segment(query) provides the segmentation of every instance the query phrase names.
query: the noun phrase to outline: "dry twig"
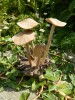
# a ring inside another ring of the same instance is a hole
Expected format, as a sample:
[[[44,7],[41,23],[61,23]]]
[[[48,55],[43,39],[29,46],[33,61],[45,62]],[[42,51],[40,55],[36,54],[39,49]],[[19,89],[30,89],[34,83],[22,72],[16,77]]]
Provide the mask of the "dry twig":
[[[66,94],[59,90],[55,90],[55,92],[57,92],[63,96],[64,96],[65,100],[74,100],[74,98],[70,98],[72,97],[66,95]]]
[[[20,81],[19,81],[18,85],[20,85],[23,80],[23,79],[25,75],[23,73],[23,76],[22,76]]]
[[[39,92],[39,94],[32,100],[37,100],[37,98],[39,98],[43,91],[43,86],[42,86]]]
[[[7,80],[7,78],[5,77],[0,77],[0,79]]]
[[[5,72],[0,73],[0,77],[1,77],[11,68],[9,68],[4,71]]]

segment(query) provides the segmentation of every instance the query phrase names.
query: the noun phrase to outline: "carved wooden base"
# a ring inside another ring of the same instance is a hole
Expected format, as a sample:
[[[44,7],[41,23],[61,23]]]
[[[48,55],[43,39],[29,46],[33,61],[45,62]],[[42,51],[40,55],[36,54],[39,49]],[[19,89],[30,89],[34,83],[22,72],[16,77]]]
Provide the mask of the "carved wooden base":
[[[15,66],[19,71],[20,69],[20,72],[25,74],[27,76],[39,76],[43,74],[44,70],[48,67],[49,67],[50,63],[49,58],[47,61],[47,58],[45,63],[43,63],[45,64],[38,67],[35,66],[31,67],[27,58],[19,57],[21,58],[17,58],[19,59],[17,63],[16,62]],[[34,62],[34,60],[31,61]],[[34,64],[33,63],[33,65],[34,65]]]

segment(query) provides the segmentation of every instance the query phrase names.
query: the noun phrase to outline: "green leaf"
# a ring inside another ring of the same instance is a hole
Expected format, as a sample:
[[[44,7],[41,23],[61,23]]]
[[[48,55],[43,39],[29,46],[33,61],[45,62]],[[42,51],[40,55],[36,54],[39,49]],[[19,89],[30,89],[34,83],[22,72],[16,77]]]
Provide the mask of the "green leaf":
[[[38,88],[38,84],[36,80],[34,80],[32,84],[32,91],[34,91]]]
[[[73,85],[75,86],[75,74],[73,74],[69,75],[70,78]]]
[[[67,95],[71,94],[73,86],[72,88],[72,84],[65,81],[62,81],[58,84],[57,89],[59,90]]]
[[[71,16],[72,15],[68,9],[67,9],[63,11],[62,11],[60,15],[60,19],[63,21],[67,21]]]
[[[39,86],[43,86],[47,83],[46,82],[45,80],[41,82],[37,85]]]
[[[22,93],[20,97],[20,100],[27,100],[30,94],[31,93],[24,92],[26,93]]]
[[[58,100],[58,99],[53,93],[49,92],[50,93],[43,93],[42,96],[43,100]]]
[[[71,45],[71,40],[70,39],[65,37],[61,42],[61,48],[65,50],[70,48],[72,44]]]
[[[69,11],[71,11],[72,13],[73,9],[75,9],[75,0],[72,0],[72,1],[69,6]]]
[[[53,81],[58,81],[60,77],[61,72],[58,70],[53,72],[53,71],[50,70],[52,69],[47,69],[46,72],[47,73],[43,76],[47,79]]]
[[[0,92],[1,92],[5,89],[3,87],[0,87]]]
[[[26,88],[30,88],[31,87],[31,83],[29,81],[25,81],[21,83],[22,87]]]
[[[57,85],[55,84],[50,84],[48,87],[49,92],[50,92],[57,89]]]
[[[18,9],[20,13],[24,13],[25,9],[25,4],[23,0],[18,0]]]
[[[19,71],[14,68],[12,69],[10,70],[12,71],[7,71],[6,74],[7,77],[10,78],[15,78],[15,76],[18,76],[19,72]]]
[[[16,81],[11,81],[9,78],[8,80],[4,82],[5,86],[7,86],[11,88],[16,89],[18,84],[17,83]]]

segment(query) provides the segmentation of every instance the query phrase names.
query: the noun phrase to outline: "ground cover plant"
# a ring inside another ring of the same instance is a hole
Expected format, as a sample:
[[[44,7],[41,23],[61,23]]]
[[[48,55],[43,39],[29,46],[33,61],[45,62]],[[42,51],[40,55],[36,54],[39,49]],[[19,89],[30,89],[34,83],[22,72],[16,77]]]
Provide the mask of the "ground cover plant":
[[[33,91],[37,91],[38,95],[33,99],[36,100],[37,98],[41,98],[44,100],[74,100],[75,98],[75,67],[74,62],[70,61],[72,60],[66,58],[65,51],[70,50],[74,53],[75,51],[75,30],[74,28],[75,24],[74,19],[75,21],[75,0],[30,0],[0,0],[0,45],[0,91],[4,91],[2,90],[6,87],[10,87],[17,90],[17,91],[26,88],[28,88]],[[45,20],[45,18],[53,17],[66,22],[67,24],[64,28],[60,29],[61,28],[56,28],[55,32],[51,45],[50,51],[49,53],[49,57],[51,61],[51,63],[48,68],[44,71],[43,76],[37,77],[28,77],[24,76],[22,72],[25,69],[18,69],[15,67],[14,67],[18,59],[19,59],[20,61],[21,57],[25,57],[25,53],[23,47],[14,45],[14,44],[11,39],[12,37],[13,36],[19,32],[23,31],[22,30],[16,23],[24,19],[29,18],[29,17],[34,19],[41,24],[35,29],[34,30],[36,33],[36,39],[34,42],[34,44],[41,43],[46,44],[49,35],[50,25]],[[20,100],[27,100],[28,96],[29,98],[29,93],[25,93],[21,95]]]

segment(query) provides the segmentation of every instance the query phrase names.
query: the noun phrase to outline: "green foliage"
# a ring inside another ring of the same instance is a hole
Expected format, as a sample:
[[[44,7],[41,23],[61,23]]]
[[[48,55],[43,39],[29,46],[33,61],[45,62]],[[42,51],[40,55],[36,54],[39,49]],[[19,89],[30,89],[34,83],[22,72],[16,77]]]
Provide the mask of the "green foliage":
[[[44,100],[64,100],[64,96],[61,96],[61,94],[56,92],[55,91],[55,90],[59,90],[67,95],[71,95],[74,99],[75,97],[75,68],[73,64],[65,59],[63,51],[70,49],[75,53],[75,0],[0,0],[0,54],[1,52],[0,61],[0,75],[3,73],[5,73],[1,76],[0,77],[0,92],[3,91],[4,87],[11,87],[17,90],[21,90],[23,88],[28,88],[32,90],[33,91],[38,91],[42,85],[44,88],[43,93],[42,91],[41,98]],[[55,54],[56,50],[57,47],[60,52],[61,49],[61,53],[58,56],[50,55],[51,58],[54,62],[49,68],[45,70],[44,77],[44,79],[40,81],[35,77],[30,78],[24,77],[24,80],[19,85],[20,78],[21,80],[22,75],[19,70],[17,70],[14,66],[17,61],[17,56],[19,53],[24,56],[25,56],[23,48],[19,46],[15,46],[11,40],[12,36],[23,30],[15,23],[29,17],[30,17],[34,19],[40,23],[40,26],[33,30],[36,32],[36,39],[34,42],[35,44],[40,43],[46,44],[48,39],[48,35],[50,30],[51,25],[45,21],[45,18],[50,17],[54,17],[66,22],[67,23],[66,27],[62,28],[58,28],[56,27],[55,33],[52,41],[51,48],[51,50],[54,52],[51,54]],[[29,98],[29,93],[23,93],[20,98],[20,100],[27,100],[28,96]],[[4,54],[8,52],[6,51],[11,51],[11,56]],[[59,84],[56,83],[60,82],[59,83]]]
[[[72,0],[72,1],[69,6],[69,11],[73,12],[75,9],[75,0]]]
[[[22,93],[20,97],[20,100],[27,100],[30,94],[28,93]]]
[[[25,5],[23,0],[18,0],[18,9],[20,13],[24,13],[25,9]]]
[[[5,89],[3,87],[0,87],[0,92],[1,92]]]
[[[71,83],[69,83],[65,81],[61,81],[61,82],[57,87],[57,89],[66,94],[67,95],[71,94],[72,90],[72,86]]]
[[[73,74],[69,75],[69,76],[73,85],[75,86],[75,75]]]
[[[58,81],[61,74],[62,73],[58,70],[53,72],[53,71],[50,70],[52,69],[47,69],[46,72],[47,73],[43,76],[47,79],[53,81]]]
[[[51,93],[43,93],[42,98],[43,96],[43,100],[58,100],[58,99],[55,95],[50,92]]]

